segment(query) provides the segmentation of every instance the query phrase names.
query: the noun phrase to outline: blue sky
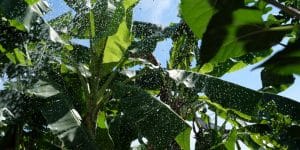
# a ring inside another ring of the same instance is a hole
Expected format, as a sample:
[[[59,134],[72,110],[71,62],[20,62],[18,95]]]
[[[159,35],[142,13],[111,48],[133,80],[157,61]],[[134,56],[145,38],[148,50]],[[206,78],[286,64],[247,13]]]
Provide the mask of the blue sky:
[[[168,25],[173,22],[174,23],[179,22],[180,19],[177,17],[178,11],[178,5],[181,0],[141,0],[134,10],[134,17],[133,15],[134,20],[149,22],[159,24],[164,27]],[[256,70],[252,71],[250,70],[257,65],[252,65],[236,72],[227,74],[222,77],[222,79],[244,86],[253,89],[257,89],[261,88],[260,72],[261,68]],[[166,66],[166,61],[169,57],[169,51],[173,42],[169,39],[159,43],[154,53],[154,54],[158,59],[163,66]],[[52,8],[52,12],[48,13],[45,18],[49,19],[54,18],[66,12],[72,10],[64,4],[63,0],[49,0],[49,4]],[[295,84],[285,91],[279,94],[284,96],[300,101],[300,95],[298,91],[300,91],[300,77],[296,76]],[[273,49],[278,50],[281,48],[277,46]],[[0,89],[2,88],[1,86],[2,82],[0,78]]]

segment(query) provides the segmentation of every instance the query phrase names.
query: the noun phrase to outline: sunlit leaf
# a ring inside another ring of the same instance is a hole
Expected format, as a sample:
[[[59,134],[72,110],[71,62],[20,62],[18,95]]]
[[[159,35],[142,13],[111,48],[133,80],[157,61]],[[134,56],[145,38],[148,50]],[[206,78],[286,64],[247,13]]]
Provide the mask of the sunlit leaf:
[[[103,129],[107,128],[106,123],[105,113],[104,112],[100,112],[98,115],[97,124],[98,127]]]
[[[205,0],[182,0],[180,5],[181,11],[182,16],[185,21],[189,26],[198,38],[202,38],[203,34],[206,30],[207,26],[208,25],[211,18],[217,11],[217,9],[213,7],[217,1],[218,0],[211,0],[213,1]]]
[[[126,10],[129,9],[129,8],[134,6],[135,5],[140,1],[138,0],[124,0],[124,6]]]
[[[17,63],[17,61],[13,53],[6,53],[6,57],[12,62],[15,64]]]
[[[138,1],[130,2],[128,0],[124,2],[125,11],[124,12],[126,15],[122,17],[122,20],[118,27],[118,28],[117,32],[113,35],[108,37],[104,51],[103,63],[105,64],[105,68],[110,70],[124,57],[125,53],[125,52],[130,45],[132,40],[132,36],[130,30],[130,28],[131,24],[128,24],[127,19],[129,19],[131,18],[132,8],[129,8],[133,5]]]
[[[181,133],[176,137],[176,142],[180,145],[181,149],[186,150],[190,150],[190,138],[191,130],[193,129],[189,128],[187,129]]]
[[[107,43],[105,48],[104,53],[103,63],[115,63],[119,62],[125,53],[126,48],[127,49],[131,42],[130,33],[125,21],[124,19],[122,23],[121,23],[117,33],[113,35],[108,38]]]
[[[60,92],[51,85],[44,81],[41,81],[41,80],[37,82],[32,89],[28,89],[27,91],[28,93],[39,97],[46,98],[53,96],[54,96],[60,93]]]
[[[40,0],[24,0],[30,5],[32,5],[38,2]]]
[[[0,43],[0,50],[2,53],[6,52],[6,50]]]
[[[26,63],[25,54],[17,48],[15,48],[14,51],[16,58],[21,65],[26,65]]]
[[[10,26],[12,26],[19,30],[24,31],[26,31],[26,29],[24,25],[22,25],[24,24],[19,22],[19,21],[12,19],[14,20],[9,20]]]
[[[235,149],[235,145],[237,137],[237,131],[234,127],[230,132],[225,142],[224,143],[225,147],[229,150],[231,150]]]

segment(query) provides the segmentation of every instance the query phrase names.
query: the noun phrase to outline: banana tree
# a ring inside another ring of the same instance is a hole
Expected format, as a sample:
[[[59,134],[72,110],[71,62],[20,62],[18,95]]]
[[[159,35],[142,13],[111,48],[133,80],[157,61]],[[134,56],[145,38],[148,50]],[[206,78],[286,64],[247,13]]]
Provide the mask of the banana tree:
[[[296,13],[283,14],[294,22],[272,15],[266,20],[261,20],[261,16],[269,12],[268,1],[241,0],[237,1],[191,0],[181,0],[180,9],[181,21],[164,28],[152,23],[132,21],[132,10],[139,0],[127,0],[63,1],[73,10],[51,20],[46,20],[42,17],[51,9],[43,0],[5,0],[0,2],[1,27],[0,40],[1,75],[7,77],[4,90],[0,91],[0,110],[1,146],[10,149],[130,149],[132,141],[137,140],[140,149],[228,149],[241,148],[240,142],[251,148],[296,148],[299,143],[299,135],[295,134],[299,129],[300,102],[276,95],[294,83],[293,74],[299,74],[299,21]],[[283,38],[290,36],[290,41],[283,51],[277,53],[259,67],[264,67],[262,74],[263,87],[258,92],[217,78],[227,73],[232,72],[260,61],[271,55],[271,47],[279,43]],[[156,47],[157,43],[169,38],[173,40],[173,44],[167,66],[161,66],[156,58],[152,54]],[[190,140],[196,141],[196,145],[190,145]],[[298,9],[287,6],[291,11]],[[85,42],[75,42],[82,38]],[[193,62],[197,65],[191,68]]]

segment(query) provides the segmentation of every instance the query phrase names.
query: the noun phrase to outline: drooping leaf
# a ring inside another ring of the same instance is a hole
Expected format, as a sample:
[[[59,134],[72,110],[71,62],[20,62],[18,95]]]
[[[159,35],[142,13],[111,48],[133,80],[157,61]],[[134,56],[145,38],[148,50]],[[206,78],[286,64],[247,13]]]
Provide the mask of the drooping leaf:
[[[294,73],[296,74],[300,74],[300,40],[297,40],[296,42],[288,44],[288,46],[283,50],[277,53],[267,61],[258,67],[262,67],[263,66],[272,72],[277,73],[283,75],[290,75]]]
[[[132,31],[135,37],[136,38],[143,39],[147,37],[154,36],[161,34],[163,34],[163,28],[161,26],[154,24],[146,22],[136,21],[134,21],[133,24]]]
[[[155,65],[157,65],[157,63],[151,58],[152,54],[156,47],[158,42],[164,40],[165,34],[164,35],[164,30],[159,26],[151,23],[136,21],[134,21],[133,24],[132,28],[132,32],[134,36],[134,40],[130,46],[129,49],[131,53],[130,52],[130,57],[135,58],[139,58],[147,60]]]
[[[261,90],[266,92],[277,93],[281,92],[285,90],[294,83],[295,79],[293,75],[283,75],[277,74],[268,70],[269,69],[265,69],[261,72],[262,88]]]
[[[95,150],[97,149],[91,138],[89,137],[82,124],[80,115],[79,114],[76,110],[71,108],[69,104],[66,102],[67,100],[63,98],[63,96],[59,97],[57,97],[52,99],[48,99],[44,106],[41,109],[43,115],[46,119],[48,123],[48,127],[52,132],[52,133],[60,138],[63,142],[65,146],[65,148],[76,149],[86,149],[86,148]]]
[[[137,133],[133,135],[138,135],[147,139],[149,144],[155,149],[162,149],[167,148],[168,145],[172,143],[179,134],[186,129],[190,127],[178,116],[163,103],[160,101],[150,96],[150,95],[138,88],[122,84],[116,84],[114,88],[113,87],[115,99],[120,99],[120,108],[119,112],[122,112],[120,117],[123,118],[119,121],[123,122],[120,124],[126,125],[126,123],[130,127],[127,132],[130,131],[129,133]],[[123,137],[117,137],[113,136],[114,141]],[[114,132],[111,126],[110,131]],[[124,132],[123,130],[118,132]]]
[[[64,148],[71,149],[82,149],[86,148],[91,149],[97,149],[96,145],[83,126],[81,116],[73,106],[72,104],[73,100],[72,101],[73,96],[69,96],[69,92],[64,91],[67,89],[61,87],[60,82],[55,84],[52,80],[48,82],[40,80],[34,84],[32,88],[28,89],[25,94],[30,97],[37,99],[39,105],[39,109],[44,118],[46,119],[47,127],[50,131],[62,141]],[[51,74],[51,75],[47,77],[53,79],[53,77],[59,77]]]
[[[230,73],[241,69],[245,67],[250,64],[254,64],[261,61],[272,53],[272,51],[270,50],[265,50],[267,51],[252,52],[247,54],[240,57],[228,59],[224,62],[217,64],[219,65],[214,65],[210,63],[207,63],[201,67],[200,72],[201,73],[207,74],[219,77],[227,73]],[[206,66],[210,66],[211,68],[207,71],[202,71]]]
[[[34,88],[27,90],[27,94],[42,98],[40,100],[42,105],[40,108],[42,114],[45,118],[47,120],[48,126],[52,133],[62,140],[63,144],[64,144],[65,148],[76,149],[81,149],[85,148],[92,149],[96,149],[95,144],[85,130],[82,124],[81,120],[82,120],[77,110],[73,108],[69,97],[60,91],[55,88],[57,88],[44,81],[38,81],[34,86]]]
[[[213,102],[219,103],[222,107],[235,110],[243,113],[250,116],[257,117],[260,115],[257,111],[260,107],[259,105],[263,106],[267,106],[269,102],[275,103],[278,112],[287,115],[296,120],[299,120],[300,118],[298,114],[300,113],[300,103],[290,99],[276,95],[257,91],[252,90],[220,79],[207,75],[188,72],[181,70],[169,70],[168,72],[170,77],[175,80],[176,84],[183,84],[189,88],[194,88],[198,92],[203,93]]]

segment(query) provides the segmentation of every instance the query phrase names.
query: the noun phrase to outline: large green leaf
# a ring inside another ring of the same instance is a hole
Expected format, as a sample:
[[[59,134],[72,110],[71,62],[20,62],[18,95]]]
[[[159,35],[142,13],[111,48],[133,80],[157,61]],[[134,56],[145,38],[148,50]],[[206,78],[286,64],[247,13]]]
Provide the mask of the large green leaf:
[[[48,128],[52,131],[52,133],[62,140],[66,148],[77,149],[86,149],[84,148],[93,149],[97,149],[94,142],[89,136],[85,130],[82,124],[81,120],[82,120],[78,112],[74,109],[70,103],[68,96],[59,91],[52,85],[48,83],[43,81],[38,81],[33,88],[26,91],[30,94],[40,98],[42,105],[40,109],[48,124]]]
[[[122,125],[128,125],[127,131],[129,135],[132,134],[137,136],[134,138],[139,138],[145,137],[150,145],[155,149],[162,149],[166,148],[175,140],[176,136],[189,127],[179,116],[170,109],[163,103],[153,97],[142,90],[135,87],[126,85],[120,83],[115,85],[113,89],[114,93],[114,98],[120,99],[120,108],[119,112],[121,112],[120,119]],[[118,131],[121,129],[114,128],[113,130],[114,125],[112,124],[110,128],[114,141],[118,141],[125,137],[115,135],[120,135],[119,131],[120,132],[125,132],[124,130]]]
[[[109,37],[108,38],[104,52],[103,64],[104,63],[115,63],[119,62],[124,55],[127,49],[131,42],[131,39],[130,32],[127,26],[124,18],[123,22],[121,23],[117,32],[117,33]]]
[[[237,0],[239,1],[233,0],[225,0],[221,1],[215,0],[182,0],[181,3],[180,7],[181,11],[181,14],[184,20],[192,30],[198,38],[202,38],[203,35],[207,29],[207,28],[211,22],[212,17],[217,14],[221,14],[225,17],[222,19],[227,20],[226,16],[232,12],[234,10],[243,6],[244,2],[243,0]]]
[[[213,16],[211,20],[207,30],[204,35],[201,46],[200,55],[200,59],[204,65],[206,63],[216,64],[224,62],[228,59],[238,57],[246,54],[250,52],[255,52],[259,51],[268,50],[274,45],[280,42],[285,34],[289,32],[293,28],[287,29],[282,29],[279,27],[268,27],[263,24],[261,17],[263,15],[262,11],[254,9],[246,8],[242,8],[226,14],[219,13]]]
[[[122,17],[122,20],[118,28],[117,32],[113,35],[108,37],[107,41],[106,42],[104,51],[103,62],[105,65],[105,69],[107,69],[111,70],[124,56],[127,49],[130,45],[132,40],[132,36],[130,30],[131,26],[132,8],[138,1],[139,0],[133,0],[135,1],[129,0],[123,0],[123,5],[124,9],[125,7],[124,14],[127,14]]]
[[[211,18],[217,11],[217,10],[213,5],[218,1],[216,0],[210,0],[212,1],[206,0],[182,0],[180,6],[181,14],[184,20],[192,30],[198,38],[202,38],[203,34],[206,30],[208,24]]]
[[[290,99],[276,95],[257,91],[252,90],[220,79],[207,75],[188,72],[181,70],[171,70],[167,72],[169,72],[169,76],[176,81],[177,84],[183,84],[189,88],[194,88],[197,92],[204,93],[213,102],[220,104],[222,107],[235,110],[243,113],[247,115],[255,117],[259,117],[258,109],[259,111],[261,107],[266,107],[270,103],[274,103],[276,107],[278,112],[285,115],[289,115],[292,119],[300,120],[300,115],[296,115],[300,113],[300,103]]]

